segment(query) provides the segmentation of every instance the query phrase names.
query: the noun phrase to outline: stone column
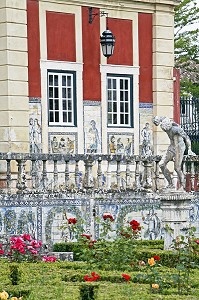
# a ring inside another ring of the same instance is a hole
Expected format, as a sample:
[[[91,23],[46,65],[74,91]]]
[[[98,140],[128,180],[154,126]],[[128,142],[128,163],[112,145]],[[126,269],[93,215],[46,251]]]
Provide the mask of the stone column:
[[[193,196],[191,194],[184,192],[171,191],[170,193],[169,191],[164,193],[160,194],[161,207],[162,211],[162,225],[164,233],[164,249],[166,250],[171,249],[171,245],[173,240],[174,239],[178,236],[183,235],[183,230],[181,229],[189,227],[189,214],[191,207],[191,200]],[[165,230],[167,226],[169,230]]]
[[[1,106],[0,115],[0,152],[29,152],[29,120],[28,91],[28,67],[27,44],[27,27],[26,0],[17,0],[13,1],[9,0],[1,0],[0,3],[0,108]]]
[[[174,6],[173,10],[167,5],[156,3],[156,11],[153,15],[153,116],[160,116],[165,115],[170,118],[173,118],[173,78],[174,56],[174,35],[173,31],[174,21]],[[165,135],[158,127],[154,127],[153,135],[154,137],[154,151],[155,155],[157,154],[162,155],[167,147],[169,143],[169,139]]]

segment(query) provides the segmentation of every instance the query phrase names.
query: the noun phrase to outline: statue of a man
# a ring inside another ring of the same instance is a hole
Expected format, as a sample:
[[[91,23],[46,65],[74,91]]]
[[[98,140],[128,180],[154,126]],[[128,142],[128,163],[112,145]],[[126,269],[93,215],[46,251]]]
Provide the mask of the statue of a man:
[[[171,120],[167,117],[161,117],[155,116],[152,120],[152,121],[156,126],[160,125],[161,129],[166,132],[170,140],[170,144],[165,155],[160,163],[160,167],[164,176],[168,182],[168,188],[174,188],[172,181],[171,175],[167,167],[168,162],[170,161],[174,161],[174,169],[176,172],[178,176],[179,184],[179,188],[184,189],[184,176],[181,167],[182,162],[185,149],[188,148],[188,155],[196,155],[195,153],[191,151],[191,142],[189,137],[188,136],[180,126],[180,125]]]

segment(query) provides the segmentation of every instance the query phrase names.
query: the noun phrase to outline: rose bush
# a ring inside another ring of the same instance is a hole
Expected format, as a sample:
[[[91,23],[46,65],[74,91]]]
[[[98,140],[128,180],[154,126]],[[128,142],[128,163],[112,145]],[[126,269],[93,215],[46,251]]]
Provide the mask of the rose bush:
[[[9,244],[5,245],[5,249],[3,249],[3,246],[4,245],[0,244],[0,255],[4,255],[6,257],[12,262],[20,262],[24,261],[29,262],[33,262],[42,260],[42,242],[36,240],[32,238],[30,234],[24,234],[18,236],[14,236],[10,237],[9,242]],[[50,259],[47,261],[52,261],[54,260]],[[45,259],[42,261],[46,261]]]

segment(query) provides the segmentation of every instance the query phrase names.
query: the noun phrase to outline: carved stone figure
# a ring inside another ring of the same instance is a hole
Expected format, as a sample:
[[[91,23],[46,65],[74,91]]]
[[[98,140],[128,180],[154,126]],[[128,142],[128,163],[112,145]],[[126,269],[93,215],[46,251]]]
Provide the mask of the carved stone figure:
[[[143,139],[142,144],[142,155],[144,156],[148,156],[152,155],[151,142],[151,132],[148,121],[145,125],[146,126],[142,129],[141,134]]]
[[[174,186],[172,180],[171,175],[167,167],[168,162],[170,161],[174,161],[174,169],[176,172],[178,177],[179,183],[179,188],[184,189],[184,176],[182,171],[181,168],[184,152],[187,145],[188,151],[188,155],[196,155],[195,153],[191,151],[191,142],[189,137],[188,136],[180,126],[180,125],[166,117],[165,116],[161,117],[156,116],[152,119],[153,123],[157,126],[160,125],[161,129],[166,132],[170,140],[170,144],[165,155],[160,163],[160,167],[164,176],[168,182],[168,188],[174,188]]]

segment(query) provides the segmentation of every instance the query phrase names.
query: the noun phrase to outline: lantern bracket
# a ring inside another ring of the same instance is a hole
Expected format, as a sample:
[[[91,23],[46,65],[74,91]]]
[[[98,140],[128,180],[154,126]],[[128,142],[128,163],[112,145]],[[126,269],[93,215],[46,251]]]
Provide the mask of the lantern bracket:
[[[99,17],[106,16],[108,19],[108,13],[104,12],[105,11],[101,11],[98,13],[93,13],[93,8],[91,7],[89,7],[89,24],[92,24],[93,20],[94,20],[95,16],[101,16]]]

